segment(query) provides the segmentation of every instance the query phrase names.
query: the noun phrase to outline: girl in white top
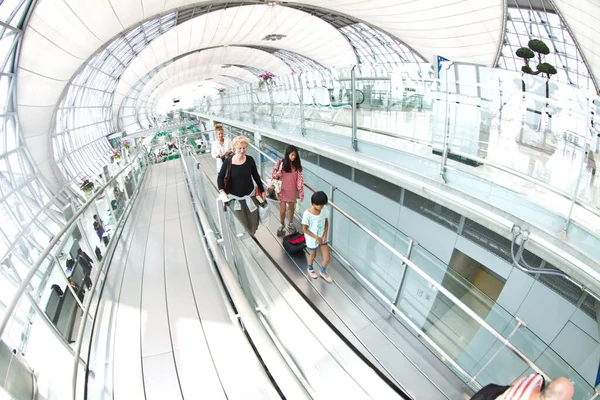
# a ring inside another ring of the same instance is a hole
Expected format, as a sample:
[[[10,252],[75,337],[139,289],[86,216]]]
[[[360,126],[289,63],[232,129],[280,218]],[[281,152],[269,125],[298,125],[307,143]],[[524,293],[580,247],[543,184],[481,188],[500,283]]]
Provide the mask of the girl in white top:
[[[232,154],[232,148],[230,139],[224,139],[224,130],[220,127],[216,127],[215,132],[218,139],[212,143],[211,150],[211,156],[216,159],[217,174],[221,169],[224,159]]]
[[[320,271],[320,275],[326,282],[331,283],[333,278],[327,273],[327,268],[330,258],[330,253],[327,240],[328,226],[328,221],[327,212],[323,207],[329,202],[325,192],[319,191],[313,194],[311,198],[312,205],[303,213],[302,223],[307,249],[309,254],[308,259],[308,266],[307,270],[311,278],[316,279],[318,276],[312,265],[316,257],[318,248],[322,254],[322,259]]]

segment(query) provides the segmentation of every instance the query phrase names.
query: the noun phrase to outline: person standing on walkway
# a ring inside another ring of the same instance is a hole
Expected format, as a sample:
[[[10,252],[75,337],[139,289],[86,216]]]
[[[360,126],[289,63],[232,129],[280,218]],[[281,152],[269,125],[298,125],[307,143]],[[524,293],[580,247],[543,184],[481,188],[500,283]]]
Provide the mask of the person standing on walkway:
[[[258,200],[255,198],[257,193],[254,186],[254,181],[261,193],[261,199],[264,200],[264,188],[255,161],[251,156],[247,156],[246,152],[249,142],[247,138],[243,136],[239,136],[233,139],[232,144],[234,155],[226,160],[221,167],[217,180],[219,192],[228,196],[230,203],[235,214],[251,235],[254,235],[258,227],[259,221]]]
[[[212,143],[211,150],[211,156],[216,159],[217,172],[220,172],[224,160],[232,154],[232,145],[230,140],[224,137],[224,131],[222,126],[217,126],[215,129],[217,140]]]
[[[316,257],[319,248],[323,256],[319,275],[328,283],[332,283],[332,279],[327,270],[327,266],[330,260],[330,253],[329,244],[327,240],[328,229],[329,225],[327,212],[324,208],[328,203],[327,195],[322,191],[318,191],[313,194],[311,198],[312,205],[303,213],[302,223],[308,254],[308,266],[307,271],[310,277],[314,279],[318,278],[317,272],[313,269],[313,263]]]
[[[277,179],[281,181],[281,189],[277,196],[280,203],[280,226],[277,232],[277,236],[284,236],[286,227],[290,233],[296,231],[293,221],[296,199],[303,201],[304,197],[303,185],[304,185],[301,162],[298,150],[295,146],[291,145],[285,149],[284,157],[276,162],[272,174],[272,179]],[[287,225],[285,219],[286,211],[286,205],[288,212]]]

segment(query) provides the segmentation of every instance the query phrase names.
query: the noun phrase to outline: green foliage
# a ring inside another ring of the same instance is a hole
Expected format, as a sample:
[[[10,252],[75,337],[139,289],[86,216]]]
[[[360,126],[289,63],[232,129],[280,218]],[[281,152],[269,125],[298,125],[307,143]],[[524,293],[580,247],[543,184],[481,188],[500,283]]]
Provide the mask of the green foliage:
[[[525,59],[530,59],[535,57],[535,55],[533,51],[527,47],[522,47],[518,49],[517,49],[516,53],[517,57],[519,57]]]
[[[521,71],[527,74],[534,74],[534,71],[527,65],[526,65],[521,68]]]
[[[533,39],[528,42],[528,47],[520,47],[515,53],[517,57],[522,58],[525,64],[521,69],[522,72],[531,75],[545,74],[548,80],[553,75],[557,73],[557,71],[554,66],[546,62],[542,57],[548,55],[551,51],[543,41],[537,39]],[[529,61],[532,59],[537,57],[538,62],[535,71],[529,65]]]
[[[540,54],[547,55],[550,53],[550,49],[548,47],[543,41],[537,39],[533,39],[528,42],[528,47],[535,52]]]
[[[547,75],[548,79],[551,75],[557,74],[557,71],[555,67],[548,63],[541,63],[537,66],[537,70]]]

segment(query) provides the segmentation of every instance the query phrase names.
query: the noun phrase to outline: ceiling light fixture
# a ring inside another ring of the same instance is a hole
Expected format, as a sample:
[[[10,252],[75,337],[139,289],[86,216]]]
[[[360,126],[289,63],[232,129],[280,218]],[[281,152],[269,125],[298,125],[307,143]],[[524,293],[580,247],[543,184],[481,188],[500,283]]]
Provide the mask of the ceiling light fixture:
[[[267,41],[275,41],[280,40],[286,37],[288,35],[280,34],[269,34],[267,35],[260,40]]]
[[[269,20],[268,29],[268,34],[260,40],[267,41],[276,41],[281,40],[288,35],[278,33],[277,18],[275,8],[277,7],[277,3],[272,2],[267,3],[269,8],[267,11]]]

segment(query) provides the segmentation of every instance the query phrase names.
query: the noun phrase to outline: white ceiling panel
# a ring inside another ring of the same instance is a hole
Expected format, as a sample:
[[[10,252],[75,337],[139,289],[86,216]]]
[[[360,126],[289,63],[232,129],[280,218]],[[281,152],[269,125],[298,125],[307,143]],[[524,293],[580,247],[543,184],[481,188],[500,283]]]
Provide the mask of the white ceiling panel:
[[[18,71],[19,83],[19,87],[17,93],[17,100],[20,105],[33,106],[51,106],[55,107],[54,99],[60,96],[64,88],[64,81],[54,80],[49,79],[20,68]],[[23,116],[20,115],[21,124],[23,124]]]
[[[380,28],[398,38],[430,61],[435,53],[453,60],[474,62],[490,66],[494,64],[504,25],[504,0],[433,0],[425,1],[403,0],[384,0],[355,2],[355,0],[309,0],[302,3],[333,10],[355,17]]]
[[[198,49],[237,44],[261,46],[269,45],[271,42],[261,40],[268,34],[273,33],[288,35],[283,39],[273,43],[273,46],[297,53],[312,59],[328,67],[350,65],[356,63],[355,52],[342,34],[336,29],[322,20],[300,11],[286,7],[263,5],[252,5],[219,10],[190,20],[165,33],[163,40],[155,40],[139,54],[138,58],[142,59],[148,71],[173,58],[173,54],[166,52],[165,48],[179,48],[180,54]],[[189,44],[187,34],[179,35],[180,29],[184,33],[191,32]],[[131,84],[130,75],[124,75],[124,80]],[[140,71],[138,62],[136,59],[136,71]],[[219,60],[220,65],[229,63]],[[208,53],[216,58],[217,54]],[[249,60],[242,63],[248,65]],[[183,38],[183,44],[178,41]],[[134,67],[129,66],[128,71]],[[277,23],[272,22],[277,18]]]
[[[249,82],[258,80],[256,76],[246,70],[236,67],[222,68],[222,64],[233,65],[245,65],[272,72],[276,75],[283,76],[290,74],[292,71],[281,59],[267,52],[245,47],[229,46],[205,50],[200,52],[193,53],[187,56],[181,58],[167,65],[158,72],[144,87],[146,92],[155,86],[182,72],[193,70],[196,71],[200,68],[211,68],[215,76],[220,74],[234,76]],[[119,108],[123,98],[119,97],[114,99],[115,109]],[[124,85],[120,85],[118,89],[123,94]],[[113,114],[116,122],[117,120],[117,114]]]
[[[69,7],[61,0],[47,0],[39,3],[40,10],[32,15],[30,22],[30,26],[40,35],[46,38],[49,42],[84,61],[89,57],[90,53],[94,51],[103,44],[103,41],[94,35],[85,24],[81,22]],[[64,26],[69,26],[68,30],[59,28]],[[25,33],[29,33],[28,29]]]
[[[108,0],[110,4],[114,10],[116,17],[119,21],[123,28],[127,28],[145,19],[143,11],[143,4],[149,0],[144,1],[130,0]]]
[[[52,118],[55,110],[55,106],[48,106],[44,107],[36,106],[32,107],[24,106],[22,110],[23,116],[20,122],[23,130],[27,129],[28,135],[23,135],[26,137],[31,136],[46,135],[45,137],[47,140],[47,127],[44,121],[50,118]]]
[[[58,47],[46,38],[40,35],[35,30],[26,30],[24,39],[29,39],[29,47],[27,52],[21,52],[19,63],[19,67],[36,73],[51,80],[63,80],[65,85],[72,76],[74,71],[79,67],[84,60],[66,52],[64,49]],[[18,86],[21,92],[23,83],[19,79]],[[32,96],[36,96],[35,92]]]
[[[72,0],[63,0],[76,15],[78,20],[82,21],[85,26],[97,37],[103,42],[108,41],[123,29],[108,0],[93,1],[93,6],[90,1]],[[38,9],[40,3],[45,3],[47,0],[38,1],[38,5],[34,10],[34,15],[41,13]],[[52,24],[56,27],[61,25]]]

